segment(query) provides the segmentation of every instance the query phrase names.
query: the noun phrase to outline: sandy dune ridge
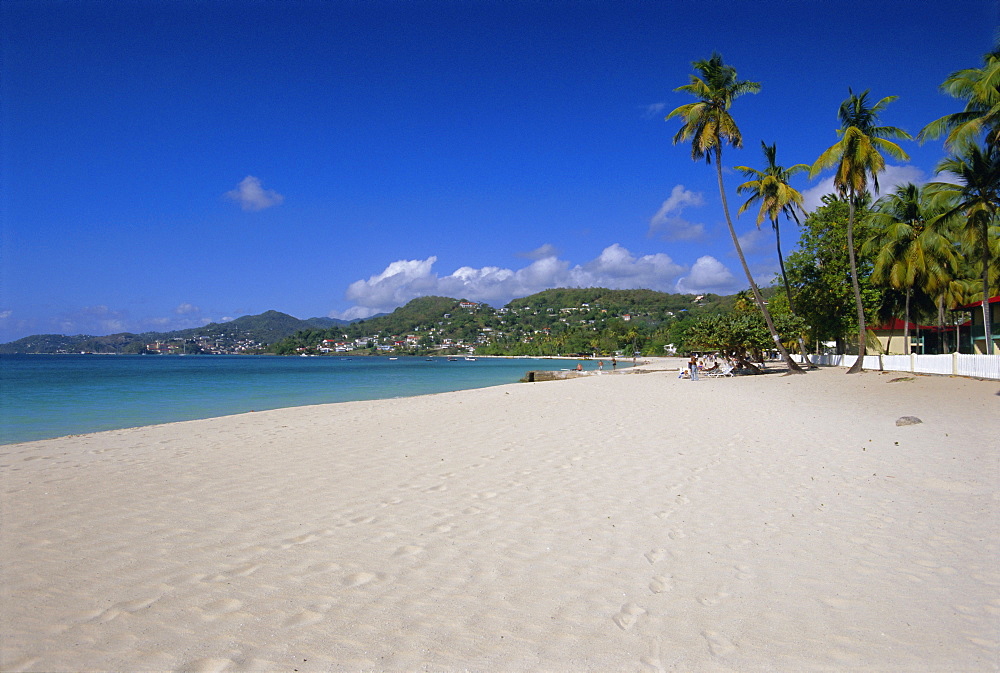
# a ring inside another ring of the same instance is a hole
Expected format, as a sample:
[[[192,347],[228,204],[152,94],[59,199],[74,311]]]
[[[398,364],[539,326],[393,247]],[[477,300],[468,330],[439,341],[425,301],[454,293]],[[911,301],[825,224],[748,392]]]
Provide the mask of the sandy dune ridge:
[[[1000,466],[1000,382],[823,369],[801,376],[758,376],[683,382],[673,372],[623,373],[402,399],[296,408],[2,446],[0,671],[986,671],[1000,668]],[[900,416],[919,416],[921,424],[897,427]]]

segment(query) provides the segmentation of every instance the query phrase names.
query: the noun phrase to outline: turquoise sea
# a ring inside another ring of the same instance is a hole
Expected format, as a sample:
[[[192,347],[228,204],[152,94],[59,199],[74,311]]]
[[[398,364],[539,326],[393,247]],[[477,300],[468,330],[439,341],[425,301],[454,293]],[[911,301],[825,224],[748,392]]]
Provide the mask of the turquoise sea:
[[[479,388],[518,381],[528,370],[568,368],[567,361],[491,358],[463,359],[404,357],[393,359],[382,357],[165,356],[63,355],[0,355],[0,443],[4,444],[76,434],[243,413],[248,411],[357,400],[380,399]]]

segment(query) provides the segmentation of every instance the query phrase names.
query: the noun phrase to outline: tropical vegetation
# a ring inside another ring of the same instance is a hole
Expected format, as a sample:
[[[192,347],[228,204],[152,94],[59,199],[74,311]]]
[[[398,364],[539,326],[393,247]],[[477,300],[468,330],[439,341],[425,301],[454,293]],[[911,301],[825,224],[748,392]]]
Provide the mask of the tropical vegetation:
[[[965,102],[963,109],[928,123],[917,136],[920,141],[943,137],[947,156],[937,165],[939,179],[926,185],[898,185],[889,195],[880,195],[879,175],[886,169],[886,158],[909,159],[900,142],[913,139],[907,131],[881,122],[896,95],[873,100],[868,89],[857,94],[851,88],[838,110],[838,140],[810,164],[796,164],[787,169],[776,162],[776,145],[763,142],[764,167],[735,166],[747,179],[736,191],[747,197],[737,214],[757,207],[757,227],[768,219],[775,233],[784,308],[774,299],[766,307],[751,276],[730,219],[723,181],[722,146],[742,147],[742,134],[728,110],[738,95],[760,92],[760,83],[737,79],[736,71],[717,54],[692,64],[698,74],[676,91],[694,95],[699,101],[677,107],[666,118],[682,120],[673,142],[690,142],[692,158],[715,162],[724,215],[756,303],[777,346],[788,344],[801,337],[813,343],[834,342],[839,353],[853,340],[858,356],[849,373],[861,371],[869,348],[883,348],[868,327],[873,323],[885,325],[899,319],[904,326],[905,353],[910,349],[909,325],[936,320],[943,340],[939,348],[960,347],[944,328],[947,314],[978,302],[984,323],[982,336],[969,336],[989,354],[994,348],[989,301],[1000,285],[1000,47],[985,55],[981,67],[954,71],[941,85],[941,91]],[[800,222],[802,195],[789,184],[795,174],[808,172],[811,179],[832,168],[834,193],[823,198],[822,205]],[[782,255],[779,218],[792,219],[800,228],[799,246],[787,259]],[[792,319],[777,326],[769,315],[783,309]],[[725,332],[720,318],[712,318],[717,338]]]
[[[667,120],[678,116],[683,124],[674,136],[674,143],[691,142],[691,158],[696,161],[703,158],[710,164],[714,156],[720,196],[727,225],[738,257],[749,284],[758,309],[762,315],[774,344],[791,372],[802,373],[801,369],[788,355],[748,265],[729,213],[722,171],[722,148],[726,143],[737,149],[742,147],[742,133],[729,111],[734,99],[746,93],[758,93],[761,87],[759,83],[747,80],[739,80],[735,68],[724,63],[720,54],[714,52],[709,59],[697,61],[692,64],[699,74],[689,76],[689,83],[674,90],[693,95],[698,101],[675,108],[666,116]]]

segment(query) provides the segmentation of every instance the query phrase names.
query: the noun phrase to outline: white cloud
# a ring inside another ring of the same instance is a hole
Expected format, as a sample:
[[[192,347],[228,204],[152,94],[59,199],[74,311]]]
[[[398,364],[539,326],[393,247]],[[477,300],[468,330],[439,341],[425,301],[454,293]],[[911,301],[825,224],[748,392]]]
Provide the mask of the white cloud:
[[[643,116],[644,118],[651,119],[660,116],[667,109],[667,103],[663,102],[659,102],[651,104],[645,106]]]
[[[648,232],[650,236],[659,235],[668,240],[691,240],[699,238],[704,235],[704,225],[687,221],[680,216],[686,207],[698,207],[704,204],[704,199],[700,193],[686,190],[683,185],[676,185],[672,190],[670,196],[665,200],[655,215],[650,219]]]
[[[417,297],[434,294],[434,288],[437,282],[437,277],[431,275],[431,268],[438,258],[432,256],[425,260],[399,260],[392,263],[380,274],[371,276],[368,280],[358,280],[350,285],[345,294],[346,298],[362,306],[373,308],[373,312],[380,312],[383,307],[398,307]]]
[[[684,272],[685,268],[675,263],[666,254],[660,253],[635,258],[628,250],[616,243],[603,250],[599,257],[574,270],[579,286],[604,286],[612,289],[645,288],[660,289],[670,285],[666,280],[675,278]]]
[[[682,293],[705,293],[728,294],[739,290],[741,285],[727,268],[714,257],[705,255],[699,258],[692,267],[688,275],[679,279],[676,284],[676,291]]]
[[[646,288],[673,292],[676,279],[688,269],[672,261],[668,255],[660,253],[636,257],[618,243],[603,249],[598,257],[584,264],[573,266],[553,254],[533,261],[525,267],[516,270],[492,266],[479,268],[461,267],[448,276],[439,276],[431,270],[437,258],[432,256],[424,260],[400,260],[392,263],[382,273],[351,283],[345,296],[356,305],[342,312],[333,312],[330,316],[345,319],[364,318],[378,313],[389,312],[415,298],[430,295],[440,295],[501,305],[513,299],[557,287],[605,287],[613,289]]]
[[[55,314],[41,315],[15,319],[13,311],[0,311],[0,341],[17,339],[29,334],[52,333],[71,335],[85,334],[98,336],[125,332],[139,334],[150,331],[165,332],[203,326],[211,322],[211,318],[203,315],[198,307],[188,303],[182,303],[176,308],[159,315],[136,317],[126,310],[120,310],[104,305],[94,305],[69,309]]]
[[[253,176],[247,176],[238,185],[236,189],[226,192],[224,196],[240,204],[243,211],[259,211],[282,203],[285,197],[273,190],[263,188],[260,179]]]
[[[949,183],[957,185],[962,185],[962,180],[957,174],[947,171],[942,171],[935,174],[929,181],[934,182],[938,182]]]
[[[51,323],[58,333],[69,335],[81,334],[102,335],[125,331],[127,323],[127,313],[113,310],[105,305],[96,305],[81,308],[52,318]]]
[[[926,176],[922,170],[915,166],[909,165],[901,166],[887,165],[884,171],[878,175],[879,189],[879,195],[872,195],[876,198],[891,192],[899,185],[910,182],[920,185],[928,181]],[[812,188],[802,191],[805,211],[809,214],[822,204],[822,196],[836,193],[833,183],[833,175],[823,179]],[[869,190],[873,189],[870,179],[868,185]]]
[[[885,170],[878,175],[879,187],[879,193],[876,197],[887,194],[895,190],[897,186],[908,183],[912,183],[919,186],[927,182],[928,180],[925,174],[920,168],[910,165],[901,166],[887,165]]]
[[[547,257],[558,255],[558,249],[551,244],[547,243],[534,250],[525,252],[518,253],[518,256],[521,257],[533,260],[543,259]]]
[[[740,246],[744,253],[748,255],[759,254],[765,254],[774,250],[774,242],[773,229],[768,221],[759,228],[752,228],[742,235],[738,236]],[[779,220],[779,227],[783,224]]]
[[[49,319],[49,330],[66,335],[80,334],[101,335],[124,332],[139,333],[147,331],[156,331],[163,332],[202,326],[211,322],[210,318],[202,316],[199,308],[187,303],[183,303],[166,316],[158,316],[138,318],[133,317],[126,311],[115,310],[105,305],[88,306],[57,315]]]
[[[183,302],[174,309],[174,313],[179,315],[183,315],[194,314],[200,313],[201,309],[193,304],[187,302]]]

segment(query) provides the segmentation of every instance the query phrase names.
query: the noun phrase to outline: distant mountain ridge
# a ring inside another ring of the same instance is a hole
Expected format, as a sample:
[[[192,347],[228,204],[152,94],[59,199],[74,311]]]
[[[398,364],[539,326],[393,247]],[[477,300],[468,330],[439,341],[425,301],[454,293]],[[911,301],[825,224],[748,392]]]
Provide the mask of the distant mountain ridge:
[[[166,332],[118,333],[105,336],[41,334],[30,336],[0,345],[0,354],[28,354],[93,352],[98,353],[149,353],[148,344],[172,342],[194,342],[178,348],[178,352],[258,352],[268,345],[306,329],[327,329],[352,322],[326,317],[316,317],[303,320],[275,310],[270,310],[257,315],[248,315],[223,323],[210,323],[201,327]]]

